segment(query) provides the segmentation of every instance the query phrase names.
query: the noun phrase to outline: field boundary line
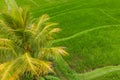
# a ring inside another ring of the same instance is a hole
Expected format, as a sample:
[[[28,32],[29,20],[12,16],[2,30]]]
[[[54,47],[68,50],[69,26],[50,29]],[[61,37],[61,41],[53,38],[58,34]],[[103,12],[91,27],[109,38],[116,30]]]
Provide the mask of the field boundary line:
[[[108,17],[114,20],[115,21],[119,22],[120,24],[120,21],[106,12],[102,9],[99,9],[100,13],[101,12]]]
[[[70,36],[65,38],[59,39],[54,40],[52,43],[56,43],[69,40],[81,35],[85,34],[89,32],[90,32],[101,29],[106,28],[112,27],[116,27],[120,26],[120,25],[103,25],[105,26],[101,26],[89,29],[79,32]]]
[[[31,0],[30,0],[32,3],[38,7],[39,7],[39,6],[35,1]]]
[[[120,71],[120,65],[116,66],[106,66],[108,67],[99,68],[90,72],[83,73],[79,74],[79,76],[82,80],[82,78],[86,80],[91,80],[104,75],[115,71]]]

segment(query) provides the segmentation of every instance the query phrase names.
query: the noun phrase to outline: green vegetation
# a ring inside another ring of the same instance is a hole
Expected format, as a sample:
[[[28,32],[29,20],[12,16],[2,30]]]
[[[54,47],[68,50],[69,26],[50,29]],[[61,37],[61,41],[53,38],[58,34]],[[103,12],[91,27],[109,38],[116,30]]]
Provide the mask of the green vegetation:
[[[40,78],[38,77],[43,77],[47,74],[51,74],[55,72],[52,69],[52,64],[50,61],[58,60],[63,56],[67,55],[69,54],[65,51],[64,51],[63,47],[56,47],[52,46],[51,42],[53,39],[53,34],[59,31],[60,29],[61,28],[56,28],[54,27],[58,24],[56,23],[48,22],[49,18],[50,19],[48,15],[44,15],[37,19],[33,21],[28,11],[17,6],[16,2],[13,0],[6,0],[6,2],[8,6],[8,11],[1,13],[0,25],[1,29],[0,34],[0,74],[0,80],[24,80],[28,79],[37,80]]]
[[[118,80],[120,79],[119,74],[120,76],[119,70],[120,60],[119,62],[120,56],[120,6],[120,1],[118,0],[89,0],[91,1],[85,0],[24,0],[22,1],[16,0],[19,6],[26,7],[30,9],[31,14],[34,18],[38,18],[41,15],[45,14],[49,14],[51,17],[51,21],[56,22],[58,22],[60,27],[62,31],[53,36],[57,39],[52,42],[55,46],[65,46],[70,54],[70,55],[59,61],[55,61],[55,69],[56,73],[55,78],[56,76],[58,77],[62,80],[90,80],[90,77],[92,77],[92,80]],[[6,3],[2,0],[0,2],[0,12],[4,6],[2,6]],[[52,77],[48,77],[51,78],[52,80]],[[94,75],[96,74],[97,76]]]

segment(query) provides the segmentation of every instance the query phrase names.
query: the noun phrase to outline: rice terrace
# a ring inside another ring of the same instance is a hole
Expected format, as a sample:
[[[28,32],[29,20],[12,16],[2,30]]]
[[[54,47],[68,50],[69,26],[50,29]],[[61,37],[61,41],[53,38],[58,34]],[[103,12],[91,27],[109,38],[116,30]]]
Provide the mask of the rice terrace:
[[[120,80],[120,0],[0,0],[0,80]]]

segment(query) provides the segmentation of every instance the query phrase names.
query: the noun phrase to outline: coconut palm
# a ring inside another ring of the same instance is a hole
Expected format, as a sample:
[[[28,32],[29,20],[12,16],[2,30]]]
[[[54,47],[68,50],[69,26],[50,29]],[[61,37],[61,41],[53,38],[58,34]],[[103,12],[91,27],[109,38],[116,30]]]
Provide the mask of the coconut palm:
[[[61,30],[60,29],[55,27],[55,26],[59,24],[55,23],[49,22],[50,17],[47,15],[46,14],[37,19],[33,19],[30,14],[28,10],[18,7],[14,0],[8,0],[9,6],[9,10],[6,12],[5,13],[1,13],[0,22],[0,80],[25,80],[21,77],[31,75],[37,80],[38,78],[39,77],[47,74],[53,72],[52,66],[50,60],[59,59],[63,56],[68,54],[64,49],[63,47],[53,47],[52,45],[52,41],[55,33]]]

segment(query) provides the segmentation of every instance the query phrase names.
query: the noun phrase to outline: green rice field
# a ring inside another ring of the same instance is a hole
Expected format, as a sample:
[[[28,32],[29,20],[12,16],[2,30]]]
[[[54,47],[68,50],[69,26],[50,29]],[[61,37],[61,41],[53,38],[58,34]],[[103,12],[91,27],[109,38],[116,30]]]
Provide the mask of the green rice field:
[[[47,79],[50,80],[120,80],[120,1],[118,0],[16,0],[19,6],[24,7],[28,7],[30,10],[31,14],[35,19],[43,14],[47,14],[51,16],[51,21],[59,23],[59,27],[63,30],[60,32],[56,34],[58,35],[55,35],[56,40],[53,41],[54,46],[64,46],[69,53],[69,56],[63,57],[63,60],[59,61],[55,68],[56,74],[57,79]],[[0,0],[0,11],[4,11],[3,8],[6,8],[4,0]]]

